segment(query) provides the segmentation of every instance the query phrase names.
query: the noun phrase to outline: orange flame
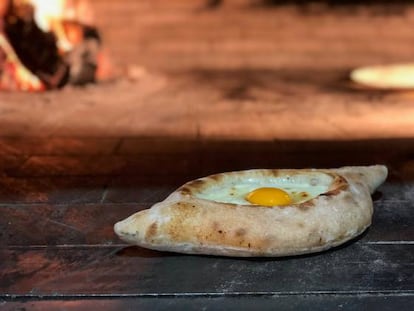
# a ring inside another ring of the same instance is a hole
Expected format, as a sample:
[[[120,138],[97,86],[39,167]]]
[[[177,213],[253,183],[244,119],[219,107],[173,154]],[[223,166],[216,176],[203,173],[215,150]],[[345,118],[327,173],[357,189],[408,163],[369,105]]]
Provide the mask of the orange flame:
[[[93,18],[92,11],[89,6],[87,1],[61,0],[27,0],[35,9],[35,20],[37,24],[43,31],[47,32],[51,31],[56,35],[58,48],[64,52],[70,51],[82,38],[81,32],[78,26],[69,26],[63,22],[69,22],[74,21],[86,24],[92,23]]]
[[[21,62],[8,41],[2,33],[0,33],[0,47],[5,54],[5,58],[2,65],[2,73],[0,81],[0,90],[11,90],[34,91],[42,91],[46,89],[44,84],[40,80],[40,79],[30,72]]]

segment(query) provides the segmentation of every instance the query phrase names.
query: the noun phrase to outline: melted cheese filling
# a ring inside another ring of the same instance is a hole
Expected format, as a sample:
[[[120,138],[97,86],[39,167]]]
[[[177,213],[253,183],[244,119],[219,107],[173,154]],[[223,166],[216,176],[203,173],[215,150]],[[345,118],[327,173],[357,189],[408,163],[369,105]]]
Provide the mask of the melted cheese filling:
[[[297,174],[278,177],[261,177],[256,175],[251,177],[242,178],[239,176],[234,176],[230,175],[219,182],[213,183],[194,194],[198,198],[219,202],[242,205],[281,206],[303,203],[329,191],[333,179],[329,174],[312,172],[308,174]]]

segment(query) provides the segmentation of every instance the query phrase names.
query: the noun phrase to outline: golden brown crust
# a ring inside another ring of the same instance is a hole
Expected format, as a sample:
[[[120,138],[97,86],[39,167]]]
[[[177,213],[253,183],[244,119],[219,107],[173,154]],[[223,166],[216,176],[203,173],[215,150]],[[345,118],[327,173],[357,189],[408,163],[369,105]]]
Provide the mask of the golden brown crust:
[[[382,166],[352,167],[331,170],[256,170],[218,174],[189,182],[175,191],[165,200],[153,206],[150,210],[142,211],[115,225],[115,231],[122,239],[148,248],[186,253],[232,256],[280,256],[301,254],[318,251],[341,244],[361,233],[370,225],[373,209],[370,194],[386,177],[386,168]],[[199,198],[194,194],[227,178],[242,178],[248,176],[286,176],[296,174],[311,174],[315,172],[329,174],[333,179],[327,192],[305,202],[281,207],[265,207],[254,205],[241,205],[217,202]]]

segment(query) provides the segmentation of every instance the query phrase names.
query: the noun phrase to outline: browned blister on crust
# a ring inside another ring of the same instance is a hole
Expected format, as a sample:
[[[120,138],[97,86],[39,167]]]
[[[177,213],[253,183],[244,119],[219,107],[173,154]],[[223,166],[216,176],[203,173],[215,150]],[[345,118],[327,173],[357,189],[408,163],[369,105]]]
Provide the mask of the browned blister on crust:
[[[163,201],[154,205],[148,210],[141,211],[116,224],[115,231],[124,241],[152,249],[185,253],[231,256],[283,256],[303,254],[324,250],[343,243],[362,233],[371,223],[373,208],[371,194],[387,177],[387,167],[378,165],[367,167],[346,167],[338,169],[317,170],[313,169],[293,170],[252,170],[217,174],[186,183]],[[218,185],[227,179],[241,179],[253,176],[256,178],[274,176],[293,176],[297,174],[305,174],[310,176],[317,173],[323,173],[330,176],[332,180],[326,192],[304,202],[282,206],[265,207],[260,205],[223,203],[200,198],[197,194],[207,189]]]

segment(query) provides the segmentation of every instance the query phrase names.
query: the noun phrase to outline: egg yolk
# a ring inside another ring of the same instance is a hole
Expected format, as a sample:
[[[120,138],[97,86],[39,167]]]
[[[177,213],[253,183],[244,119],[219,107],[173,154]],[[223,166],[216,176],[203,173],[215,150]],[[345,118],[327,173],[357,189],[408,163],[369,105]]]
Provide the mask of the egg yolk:
[[[281,189],[277,188],[268,187],[259,188],[254,190],[247,194],[246,199],[249,203],[265,206],[285,206],[291,204],[292,200],[288,193]]]

